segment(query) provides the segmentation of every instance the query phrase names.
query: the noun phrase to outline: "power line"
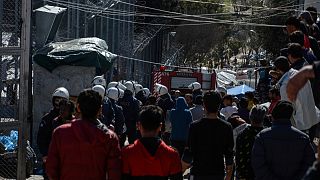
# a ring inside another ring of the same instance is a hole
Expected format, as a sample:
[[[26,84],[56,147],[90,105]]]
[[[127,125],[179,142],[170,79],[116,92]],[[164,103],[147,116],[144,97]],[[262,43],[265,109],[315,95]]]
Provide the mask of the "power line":
[[[90,5],[76,3],[72,2],[67,2],[63,1],[55,0],[56,3],[60,2],[68,4],[73,4],[71,5],[86,7],[91,9],[94,8],[98,11],[100,12],[96,14],[102,13],[102,11],[107,12],[112,12],[107,14],[107,15],[111,15],[115,16],[119,15],[124,16],[134,16],[153,17],[159,17],[169,19],[175,19],[188,21],[195,22],[199,22],[203,23],[203,22],[207,23],[207,21],[198,21],[186,19],[182,19],[178,17],[184,17],[185,15],[185,14],[177,16],[164,16],[160,14],[150,14],[132,13],[127,11],[115,10],[104,8],[99,7],[95,5],[97,7],[88,6]],[[251,20],[264,18],[267,17],[271,17],[276,15],[278,14],[273,14],[275,15],[271,15],[263,17],[254,18],[250,19],[246,19],[246,21],[251,21]],[[213,20],[218,20],[223,22],[227,20],[215,19]],[[218,13],[221,14],[235,14],[233,13]],[[204,15],[218,15],[216,14],[201,14]],[[236,21],[239,23],[244,23],[245,21]],[[113,14],[113,13],[114,12],[120,12],[122,13]],[[229,21],[227,22],[233,23],[234,21],[231,22]],[[52,2],[54,1],[49,1]],[[283,13],[278,13],[281,14]],[[107,13],[103,13],[105,14]],[[199,16],[198,14],[197,16]]]
[[[290,11],[298,11],[300,12],[304,10],[291,9],[287,9],[276,7],[275,8],[271,7],[255,6],[246,5],[232,4],[219,3],[203,1],[191,0],[179,0],[181,1],[193,3],[209,4],[216,5],[232,7],[243,7],[257,9],[262,9],[273,10]],[[313,4],[320,3],[320,2],[312,2],[310,3],[306,3],[310,5]],[[291,6],[287,6],[290,7],[301,6],[299,5],[295,5]],[[286,6],[285,8],[287,8]]]
[[[108,13],[100,12],[98,12],[104,14],[102,15],[97,15],[99,16],[118,21],[130,23],[145,25],[165,26],[173,27],[180,26],[195,26],[199,25],[218,24],[238,25],[247,26],[247,25],[251,26],[268,27],[284,28],[282,27],[286,27],[282,25],[262,24],[254,23],[250,23],[234,21],[225,20],[210,18],[208,18],[196,16],[195,17],[205,19],[209,19],[212,21],[207,21],[191,19],[175,18],[169,17],[171,16],[165,16],[168,18],[176,19],[178,20],[194,22],[199,22],[196,24],[187,23],[185,24],[157,24],[140,22],[130,21],[120,19],[116,18],[112,18],[105,15],[109,15]],[[47,2],[51,2],[67,6],[74,9],[95,14],[96,12],[92,10],[92,6],[90,9],[85,7],[80,7],[82,6],[81,4],[73,5],[63,3],[55,1],[47,0]],[[186,15],[188,16],[192,16],[194,17],[194,15]],[[214,21],[214,20],[218,20],[219,21]],[[176,12],[171,12],[174,13]],[[180,14],[182,13],[177,13]],[[181,14],[184,15],[186,14]]]

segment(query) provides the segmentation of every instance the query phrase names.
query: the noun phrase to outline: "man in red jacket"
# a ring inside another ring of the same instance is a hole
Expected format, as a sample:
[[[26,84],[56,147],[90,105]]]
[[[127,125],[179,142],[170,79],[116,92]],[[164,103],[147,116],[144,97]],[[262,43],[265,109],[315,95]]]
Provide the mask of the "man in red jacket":
[[[96,118],[101,110],[102,97],[98,93],[92,90],[85,90],[79,94],[77,101],[77,107],[81,114],[81,118],[70,123],[62,125],[55,130],[53,134],[49,150],[46,166],[49,178],[55,180],[64,180],[75,179],[79,180],[96,179],[100,179],[117,180],[121,179],[121,153],[117,136]]]
[[[139,129],[143,138],[137,140],[132,144],[126,147],[122,151],[122,156],[123,166],[122,170],[123,174],[123,180],[139,179],[148,180],[166,180],[170,178],[170,180],[182,180],[182,170],[181,163],[178,152],[165,144],[158,136],[161,129],[162,121],[162,110],[156,106],[151,105],[145,107],[140,113],[139,122]]]

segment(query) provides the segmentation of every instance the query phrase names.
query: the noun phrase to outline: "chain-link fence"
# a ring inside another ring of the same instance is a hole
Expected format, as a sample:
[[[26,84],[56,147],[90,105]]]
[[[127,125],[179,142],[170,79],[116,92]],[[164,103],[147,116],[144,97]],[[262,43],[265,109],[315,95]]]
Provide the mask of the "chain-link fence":
[[[31,0],[0,0],[0,75],[1,79],[0,84],[0,165],[0,179],[25,179],[25,174],[30,174],[32,170],[31,164],[33,160],[29,160],[25,157],[33,157],[33,151],[28,144],[26,133],[28,131],[25,124],[28,112],[28,102],[25,106],[23,105],[28,99],[28,87],[29,67],[29,43],[26,29],[30,26],[30,20]],[[32,155],[27,155],[27,151]],[[27,169],[28,162],[30,165]],[[29,150],[25,147],[29,146]]]

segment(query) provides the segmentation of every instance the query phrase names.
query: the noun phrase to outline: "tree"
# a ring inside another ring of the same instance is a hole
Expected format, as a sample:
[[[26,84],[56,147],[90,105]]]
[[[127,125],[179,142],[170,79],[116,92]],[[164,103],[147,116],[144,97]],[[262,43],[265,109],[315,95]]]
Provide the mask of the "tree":
[[[256,27],[255,29],[260,38],[261,44],[262,44],[262,48],[265,49],[272,59],[276,57],[280,54],[280,49],[284,48],[288,42],[287,37],[286,33],[285,35],[285,30],[278,27]],[[253,21],[253,22],[263,24],[284,25],[285,22],[288,17],[292,15],[294,11],[290,12],[287,12],[283,10],[270,10],[266,11],[260,12],[256,14],[260,17],[264,17],[266,18],[261,18]],[[294,1],[284,0],[269,0],[267,4],[264,4],[270,7],[278,7],[278,8],[285,5],[287,6],[294,5]]]
[[[183,59],[185,64],[193,65],[202,64],[208,64],[208,61],[212,61],[213,56],[212,50],[218,43],[222,41],[227,28],[225,25],[217,24],[206,24],[208,25],[190,26],[182,26],[175,29],[177,33],[177,41],[184,46],[183,51]],[[182,1],[180,1],[179,6],[181,12],[187,14],[209,14],[222,12],[224,11],[223,7],[218,5],[212,4],[193,3]],[[196,20],[200,20],[204,21],[205,19],[201,18],[187,17],[185,18]],[[193,22],[182,21],[180,22],[184,24]],[[216,0],[206,0],[212,2],[221,2]],[[204,17],[210,17],[209,15]]]

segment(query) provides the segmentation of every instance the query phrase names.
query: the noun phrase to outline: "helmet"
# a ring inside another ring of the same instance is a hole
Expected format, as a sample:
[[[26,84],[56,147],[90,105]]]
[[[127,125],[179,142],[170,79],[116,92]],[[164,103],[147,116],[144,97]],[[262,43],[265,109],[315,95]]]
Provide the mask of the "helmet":
[[[157,93],[161,96],[167,94],[168,92],[168,90],[166,86],[162,85],[158,87],[160,88],[157,89]]]
[[[125,89],[126,91],[126,87],[120,82],[116,82],[112,81],[114,82],[110,82],[107,87],[108,89],[112,87],[115,87],[120,89],[124,91]]]
[[[132,81],[128,81],[123,85],[127,88],[125,89],[128,90],[133,93],[135,93],[135,86],[133,82]]]
[[[188,87],[189,89],[196,90],[201,89],[201,84],[197,82],[193,82],[195,83],[191,83]]]
[[[139,84],[135,84],[134,87],[135,85],[135,92],[137,93],[143,90],[143,86]]]
[[[121,97],[124,93],[124,91],[118,88],[112,87],[107,90],[107,94],[108,98],[112,99],[116,101],[120,98],[121,98]]]
[[[103,85],[101,86],[106,87],[106,81],[103,76],[98,76],[94,77],[94,78],[91,83],[92,87],[96,85]]]
[[[157,91],[160,86],[163,86],[160,84],[156,83],[154,87],[156,91]]]
[[[53,92],[52,97],[61,97],[67,99],[69,99],[69,93],[67,89],[63,87],[60,87],[58,88]]]
[[[147,96],[148,97],[151,93],[149,89],[147,88],[143,88],[143,91],[146,97]]]
[[[98,92],[103,99],[105,95],[105,88],[101,85],[96,85],[92,87],[92,90]]]

